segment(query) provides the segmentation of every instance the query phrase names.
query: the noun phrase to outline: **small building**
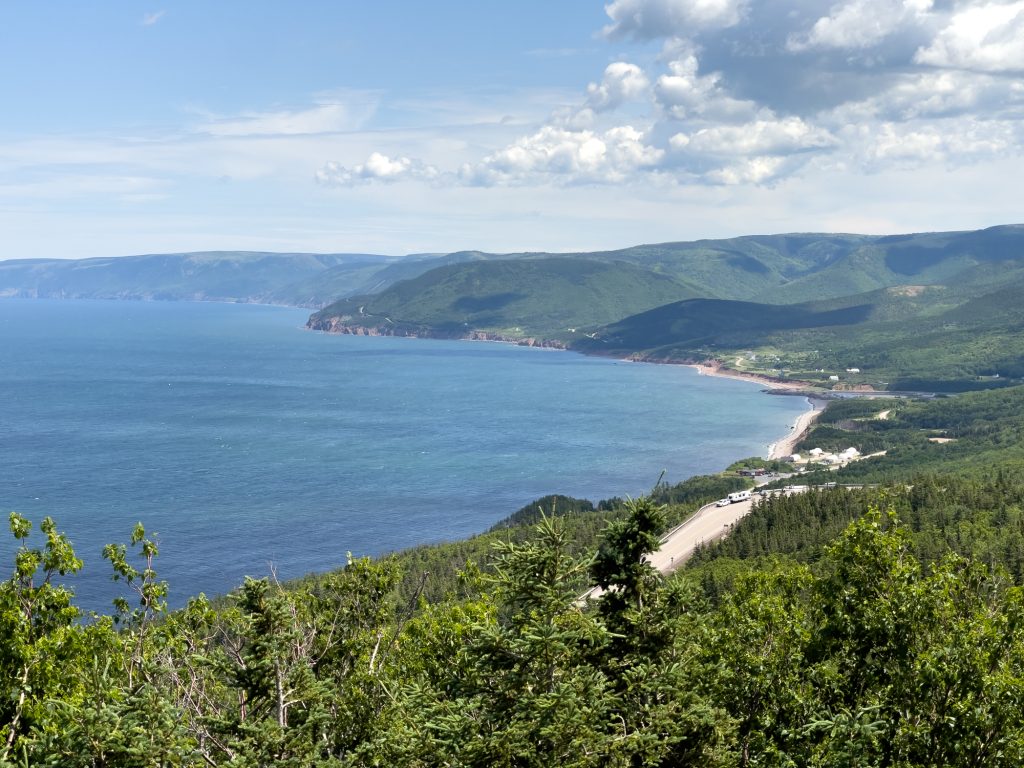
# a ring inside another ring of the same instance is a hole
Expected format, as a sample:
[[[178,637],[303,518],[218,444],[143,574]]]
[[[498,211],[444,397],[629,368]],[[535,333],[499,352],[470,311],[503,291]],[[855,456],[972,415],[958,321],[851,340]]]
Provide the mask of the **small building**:
[[[795,453],[787,457],[791,463],[799,463],[803,461],[802,457],[799,453]]]
[[[810,456],[817,458],[822,456],[824,452],[823,449],[818,448],[814,448],[809,451]]]
[[[854,367],[852,368],[848,368],[847,367],[846,372],[851,373],[859,373],[861,372],[859,368]]]
[[[838,382],[839,380],[839,376],[837,375],[830,375],[827,380],[834,382]]]

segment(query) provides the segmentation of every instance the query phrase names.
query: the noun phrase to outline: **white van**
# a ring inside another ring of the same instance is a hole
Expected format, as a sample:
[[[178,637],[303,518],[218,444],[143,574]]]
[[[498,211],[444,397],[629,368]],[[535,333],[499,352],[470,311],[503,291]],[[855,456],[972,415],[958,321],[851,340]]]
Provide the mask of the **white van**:
[[[745,501],[751,499],[751,492],[748,490],[728,494],[727,497],[730,503],[735,503]]]

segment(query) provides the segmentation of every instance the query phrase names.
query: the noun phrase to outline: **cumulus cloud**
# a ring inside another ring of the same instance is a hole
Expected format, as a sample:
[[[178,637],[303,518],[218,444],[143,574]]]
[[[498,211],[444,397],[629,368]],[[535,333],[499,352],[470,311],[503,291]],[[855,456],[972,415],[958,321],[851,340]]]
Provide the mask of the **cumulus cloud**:
[[[980,163],[1024,150],[1024,81],[1007,75],[1024,70],[1024,0],[838,0],[826,5],[817,0],[608,0],[605,35],[628,44],[661,44],[661,55],[637,55],[637,63],[616,59],[581,92],[576,104],[566,100],[514,140],[506,138],[455,169],[442,170],[404,156],[348,168],[328,166],[322,173],[336,183],[414,179],[447,185],[541,185],[608,184],[673,180],[681,184],[769,185],[811,169],[859,169],[870,173],[929,164]]]
[[[413,179],[420,180],[435,180],[441,173],[434,167],[407,157],[392,158],[374,151],[364,163],[349,167],[333,161],[327,163],[316,173],[315,178],[318,183],[328,186],[352,186],[373,181],[384,182],[394,182]]]
[[[676,57],[667,63],[668,72],[659,76],[655,85],[655,92],[658,102],[673,117],[680,119],[697,116],[725,119],[744,119],[757,111],[754,101],[734,99],[720,85],[721,74],[716,72],[700,75],[698,58],[692,50],[685,49],[677,52]]]
[[[852,123],[869,120],[904,121],[927,119],[941,120],[967,114],[986,115],[994,119],[1004,119],[1020,112],[1024,104],[1024,83],[991,74],[950,70],[939,70],[903,75],[893,81],[889,88],[862,100],[848,102],[832,112],[830,118],[833,122]]]
[[[713,183],[725,185],[763,185],[776,181],[784,175],[783,170],[786,164],[786,158],[770,156],[766,157],[754,157],[746,159],[709,171],[705,176],[706,181]]]
[[[610,37],[634,37],[640,39],[658,39],[673,36],[685,37],[695,29],[713,29],[733,26],[739,22],[747,5],[747,0],[613,0],[605,9],[612,22],[603,31]]]
[[[895,33],[905,24],[921,20],[932,9],[932,0],[852,0],[833,7],[830,15],[820,17],[806,35],[795,35],[789,39],[789,47],[794,50],[817,48],[864,49],[876,45]]]
[[[463,166],[460,175],[464,182],[477,185],[518,184],[555,178],[567,183],[613,183],[628,180],[638,171],[656,167],[665,151],[648,145],[644,133],[630,126],[618,126],[601,133],[588,130],[573,130],[552,126],[546,127],[485,158],[479,164]]]
[[[617,108],[627,101],[632,101],[645,95],[650,86],[649,80],[643,70],[635,64],[620,61],[607,65],[601,82],[588,84],[587,93],[587,106],[596,111],[603,111]]]
[[[1011,123],[1003,121],[980,121],[970,118],[961,118],[948,125],[941,126],[925,123],[902,124],[889,122],[848,127],[846,137],[853,152],[863,167],[875,172],[891,168],[913,168],[938,164],[960,165],[1011,153],[1020,142],[1019,130]]]
[[[965,8],[952,15],[948,23],[928,46],[918,50],[914,58],[917,63],[950,68],[996,72],[1024,71],[1024,0],[1009,3],[989,2]]]
[[[774,120],[760,120],[737,126],[719,126],[699,130],[689,138],[685,145],[689,151],[721,155],[785,155],[824,149],[835,146],[837,141],[827,130],[810,125],[797,116]]]
[[[160,10],[158,11],[144,14],[141,23],[144,26],[152,26],[161,20],[166,14],[166,10]]]

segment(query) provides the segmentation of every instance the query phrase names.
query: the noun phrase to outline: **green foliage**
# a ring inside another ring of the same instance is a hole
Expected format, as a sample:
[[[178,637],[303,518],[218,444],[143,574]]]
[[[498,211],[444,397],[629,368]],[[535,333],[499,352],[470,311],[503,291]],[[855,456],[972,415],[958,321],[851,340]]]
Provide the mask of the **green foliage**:
[[[645,559],[645,555],[658,549],[661,535],[665,528],[665,511],[648,497],[629,501],[626,506],[626,516],[609,524],[603,535],[603,539],[590,570],[591,580],[605,591],[601,601],[613,613],[620,612],[627,605],[641,603],[657,574]]]
[[[534,501],[495,524],[489,531],[495,531],[522,525],[533,525],[541,521],[544,516],[558,516],[573,513],[587,513],[595,511],[593,503],[587,500],[557,494],[545,496]]]
[[[541,337],[545,339],[572,338],[584,329],[694,294],[694,288],[666,276],[620,262],[605,263],[593,260],[552,257],[548,258],[469,262],[438,268],[413,279],[400,282],[375,295],[356,297],[338,302],[313,315],[310,322],[316,328],[332,317],[354,326],[373,328],[387,334],[463,337],[474,331],[484,331],[510,338]]]
[[[606,525],[624,516],[627,501],[617,498],[602,500],[595,505],[588,501],[562,496],[547,496],[532,502],[495,525],[486,533],[456,542],[416,547],[396,554],[401,575],[396,597],[398,604],[405,605],[421,597],[433,604],[454,596],[471,597],[479,593],[479,582],[465,576],[468,562],[488,572],[491,549],[498,542],[522,543],[535,536],[534,525],[542,515],[559,516],[568,533],[574,553],[592,552],[597,548]],[[703,504],[749,486],[748,482],[740,478],[717,475],[700,475],[676,484],[658,483],[649,497],[655,504],[663,506],[668,527],[679,524]]]
[[[909,536],[894,517],[874,512],[853,523],[827,551],[819,577],[798,566],[767,576],[756,574],[744,580],[713,617],[712,641],[703,646],[705,664],[726,670],[713,680],[714,694],[729,703],[729,711],[739,722],[741,765],[790,765],[923,766],[1014,765],[1022,758],[1022,732],[1015,716],[1022,691],[1020,594],[1017,588],[1005,590],[982,568],[951,557],[927,570],[909,553]]]
[[[1024,592],[1020,584],[1024,545],[1024,481],[998,470],[987,479],[925,475],[887,491],[830,489],[762,502],[726,539],[696,556],[692,567],[667,582],[647,564],[668,512],[653,496],[629,501],[614,513],[587,511],[542,518],[531,530],[516,525],[480,538],[492,549],[483,567],[468,566],[461,576],[468,588],[428,602],[420,590],[404,601],[396,597],[406,559],[353,560],[343,570],[288,585],[252,579],[216,608],[200,597],[176,613],[162,608],[166,588],[155,573],[156,544],[139,526],[130,538],[140,564],[125,546],[106,548],[115,575],[135,595],[111,616],[80,617],[69,591],[53,582],[81,565],[52,521],[44,521],[45,546],[31,548],[29,522],[12,514],[11,530],[19,544],[13,577],[0,585],[0,672],[3,685],[0,765],[111,766],[633,766],[1017,766],[1024,760]],[[611,519],[593,547],[580,547],[574,525],[605,520]],[[580,599],[588,583],[605,588],[593,605]],[[709,480],[675,491],[696,494]]]
[[[77,572],[82,566],[66,537],[58,531],[52,519],[46,517],[39,526],[47,541],[42,549],[30,547],[31,522],[14,512],[9,516],[10,530],[19,544],[11,577],[0,585],[0,754],[0,765],[22,753],[30,732],[44,719],[48,699],[77,698],[83,693],[73,672],[84,660],[84,630],[76,624],[80,614],[73,604],[71,591],[55,582],[57,577]]]
[[[721,498],[732,492],[748,488],[750,484],[746,479],[733,476],[713,475],[698,475],[673,485],[662,483],[656,486],[649,497],[655,504],[666,505],[666,524],[670,527],[679,523],[693,511],[709,501]]]
[[[853,483],[904,480],[923,472],[940,472],[944,474],[985,476],[995,467],[1004,467],[1011,472],[1024,466],[1024,387],[1016,386],[990,392],[977,392],[919,401],[903,401],[893,407],[888,419],[842,420],[829,415],[844,401],[831,403],[823,416],[823,423],[816,425],[801,443],[798,449],[817,447],[830,450],[841,449],[851,445],[865,453],[886,450],[885,456],[852,463],[837,473],[828,473],[827,480]],[[889,405],[881,405],[878,410],[888,409]]]
[[[755,456],[739,460],[734,462],[727,467],[725,472],[737,472],[744,469],[763,469],[770,473],[786,473],[795,471],[793,465],[788,462],[777,460],[764,459],[763,457]]]

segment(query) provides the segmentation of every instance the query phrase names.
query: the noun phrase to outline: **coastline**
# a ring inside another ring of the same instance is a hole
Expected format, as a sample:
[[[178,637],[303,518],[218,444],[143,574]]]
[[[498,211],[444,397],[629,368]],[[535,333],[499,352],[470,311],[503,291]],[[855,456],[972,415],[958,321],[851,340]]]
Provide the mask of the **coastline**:
[[[791,455],[796,444],[807,434],[814,423],[823,411],[827,401],[821,397],[815,397],[813,392],[808,392],[807,396],[808,410],[801,414],[791,426],[789,432],[783,437],[768,445],[767,460],[777,460]],[[721,368],[719,364],[699,363],[690,365],[702,375],[746,381],[772,386],[772,391],[789,394],[807,392],[806,386],[798,382],[779,380],[754,374],[746,374],[736,371]]]
[[[790,432],[783,438],[769,446],[768,459],[773,460],[784,458],[792,454],[796,445],[809,431],[824,409],[826,401],[818,398],[808,397],[809,410],[801,414],[790,428]]]
[[[808,390],[808,385],[804,383],[790,380],[779,379],[757,374],[751,374],[724,368],[718,363],[705,362],[703,363],[682,363],[697,370],[701,375],[747,381],[770,386],[773,390],[800,391]]]
[[[796,444],[804,437],[825,407],[825,399],[816,395],[805,383],[746,373],[724,368],[719,361],[692,362],[688,361],[654,360],[632,357],[620,358],[632,362],[653,362],[688,366],[695,369],[699,375],[745,381],[769,387],[766,393],[793,395],[806,393],[808,409],[797,418],[785,436],[767,446],[767,459],[772,460],[791,455]],[[379,329],[332,322],[326,323],[314,323],[311,318],[307,325],[307,329],[329,334],[352,335],[390,335],[417,338],[442,338],[546,348],[561,351],[571,351],[563,343],[535,338],[515,339],[491,333],[477,331],[448,337],[438,334],[424,334],[406,331],[381,333]]]

